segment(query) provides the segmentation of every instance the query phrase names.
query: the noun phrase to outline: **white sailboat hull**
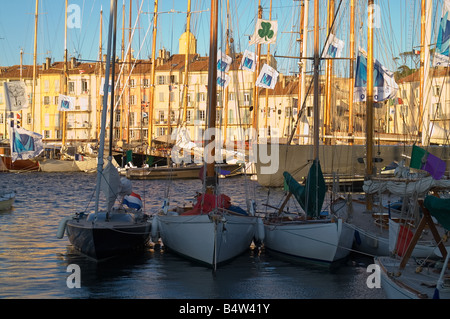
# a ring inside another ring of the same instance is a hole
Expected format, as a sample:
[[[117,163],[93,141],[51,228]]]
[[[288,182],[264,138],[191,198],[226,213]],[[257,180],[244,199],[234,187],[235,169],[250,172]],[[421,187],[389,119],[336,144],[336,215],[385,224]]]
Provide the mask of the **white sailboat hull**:
[[[278,224],[270,223],[266,223],[264,228],[265,234],[265,247],[271,250],[291,256],[322,263],[331,263],[347,257],[351,251],[353,240],[354,232],[352,228],[346,226],[340,218],[335,222],[326,221],[302,222],[286,222]]]
[[[206,215],[193,215],[185,216],[157,215],[158,228],[162,242],[170,250],[178,254],[213,268],[236,257],[249,249],[255,234],[257,217],[250,216],[225,214],[223,215],[210,214]]]

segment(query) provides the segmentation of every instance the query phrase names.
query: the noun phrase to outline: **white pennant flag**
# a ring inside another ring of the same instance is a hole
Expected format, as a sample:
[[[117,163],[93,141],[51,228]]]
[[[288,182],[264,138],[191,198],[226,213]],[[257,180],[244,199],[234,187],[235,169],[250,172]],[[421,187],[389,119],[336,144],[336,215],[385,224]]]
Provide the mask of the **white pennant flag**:
[[[255,44],[271,44],[276,42],[278,25],[276,20],[266,20],[258,19],[255,27],[255,31],[249,43],[250,45]]]
[[[343,49],[345,45],[344,41],[341,40],[336,37],[335,36],[335,35],[330,33],[329,37],[324,49],[323,56],[325,58],[337,58],[341,57],[341,54]]]
[[[244,70],[248,70],[254,72],[255,72],[256,67],[257,55],[253,52],[246,50],[245,50],[241,61],[240,68],[240,69]]]
[[[279,73],[273,68],[266,64],[264,64],[258,77],[256,82],[256,86],[259,87],[270,89],[274,89],[277,82],[278,77]]]
[[[75,101],[74,97],[63,95],[60,94],[58,98],[58,111],[74,111],[75,109]]]

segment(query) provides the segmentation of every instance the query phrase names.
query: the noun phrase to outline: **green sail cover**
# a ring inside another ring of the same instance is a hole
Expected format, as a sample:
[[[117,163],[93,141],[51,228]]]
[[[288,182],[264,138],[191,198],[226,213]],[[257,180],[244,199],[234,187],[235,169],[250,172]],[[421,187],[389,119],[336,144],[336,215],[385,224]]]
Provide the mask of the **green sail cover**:
[[[439,198],[435,196],[427,195],[424,201],[424,206],[428,209],[432,216],[436,218],[437,220],[445,229],[450,230],[450,198]]]
[[[305,186],[298,183],[288,172],[284,172],[283,175],[285,179],[285,186],[289,192],[291,192],[308,216],[313,217],[319,216],[324,200],[326,192],[326,186],[321,167],[319,162],[314,161],[309,171]]]

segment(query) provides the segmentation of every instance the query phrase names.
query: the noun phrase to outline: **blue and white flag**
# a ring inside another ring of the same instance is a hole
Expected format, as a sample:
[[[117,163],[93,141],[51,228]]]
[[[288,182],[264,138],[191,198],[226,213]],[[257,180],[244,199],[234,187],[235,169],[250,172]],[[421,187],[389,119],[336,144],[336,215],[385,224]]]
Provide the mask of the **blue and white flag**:
[[[374,61],[374,79],[373,96],[374,102],[380,102],[395,97],[398,90],[398,86],[394,79],[394,74],[385,68],[376,58]],[[366,101],[367,93],[367,55],[364,51],[360,49],[357,59],[354,94],[354,102],[361,102]]]
[[[60,94],[58,98],[58,111],[74,111],[75,109],[75,98],[73,97],[68,96]]]
[[[246,50],[245,50],[241,61],[240,68],[240,69],[245,70],[252,71],[250,72],[255,72],[256,67],[257,55],[253,52]]]
[[[226,88],[228,85],[231,79],[229,75],[225,74],[221,75],[218,73],[217,80],[217,85],[223,88]]]
[[[256,86],[259,87],[270,89],[274,89],[279,75],[278,71],[266,64],[264,64],[258,77],[256,81]]]
[[[217,66],[218,73],[225,73],[229,71],[232,62],[232,58],[224,53],[220,50],[218,51]]]
[[[43,150],[42,135],[24,129],[13,125],[10,127],[11,145],[11,153],[12,161],[30,159],[37,157]]]
[[[337,58],[341,57],[341,54],[345,45],[344,41],[338,39],[335,35],[330,33],[326,44],[323,53],[323,57],[326,58]]]
[[[450,0],[446,0],[443,5],[442,12],[441,21],[439,27],[439,32],[437,40],[435,53],[433,59],[433,67],[440,66],[450,66]]]

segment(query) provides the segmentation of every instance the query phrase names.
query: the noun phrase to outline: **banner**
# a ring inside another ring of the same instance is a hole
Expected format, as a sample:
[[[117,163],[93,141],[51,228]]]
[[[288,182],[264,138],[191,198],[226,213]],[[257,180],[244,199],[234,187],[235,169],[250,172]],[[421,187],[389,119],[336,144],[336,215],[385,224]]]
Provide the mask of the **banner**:
[[[427,171],[435,180],[440,180],[444,176],[446,169],[446,165],[445,161],[444,161],[425,150],[415,145],[413,145],[411,156],[410,167],[413,168]]]
[[[217,66],[218,73],[225,73],[229,71],[232,62],[232,58],[224,53],[220,50],[218,51]]]
[[[226,88],[228,85],[231,79],[229,75],[225,74],[222,76],[221,77],[218,73],[217,80],[217,85],[223,88]]]
[[[255,72],[257,60],[257,55],[253,52],[246,50],[245,50],[241,61],[240,68],[242,70],[246,70],[250,71]]]
[[[266,64],[264,64],[258,77],[256,82],[256,86],[259,87],[270,89],[274,89],[277,82],[278,77],[279,73],[273,68]]]
[[[395,97],[398,90],[398,86],[394,79],[394,74],[385,68],[376,58],[374,61],[374,83],[373,94],[374,102],[380,102]],[[357,59],[356,70],[354,94],[354,102],[361,102],[366,101],[367,91],[367,54],[360,49]]]
[[[75,109],[75,98],[73,97],[62,95],[60,94],[58,98],[58,111],[74,111]]]
[[[328,38],[328,40],[325,46],[323,54],[323,58],[337,58],[341,57],[342,52],[345,45],[344,41],[341,40],[336,37],[332,34],[330,34]]]
[[[450,66],[450,49],[449,51],[450,45],[450,0],[446,0],[443,5],[442,12],[441,21],[439,27],[439,32],[437,40],[435,53],[433,59],[433,67],[440,66]]]
[[[42,135],[32,132],[16,126],[10,127],[11,145],[11,157],[13,162],[19,159],[23,160],[37,157],[43,150]]]
[[[21,81],[13,81],[9,82],[4,82],[5,99],[6,101],[8,111],[19,111],[28,107],[28,101],[26,91],[26,87],[25,82]]]
[[[256,23],[255,30],[253,35],[249,43],[250,45],[255,44],[271,44],[276,42],[278,25],[276,20],[266,20],[258,19]]]

